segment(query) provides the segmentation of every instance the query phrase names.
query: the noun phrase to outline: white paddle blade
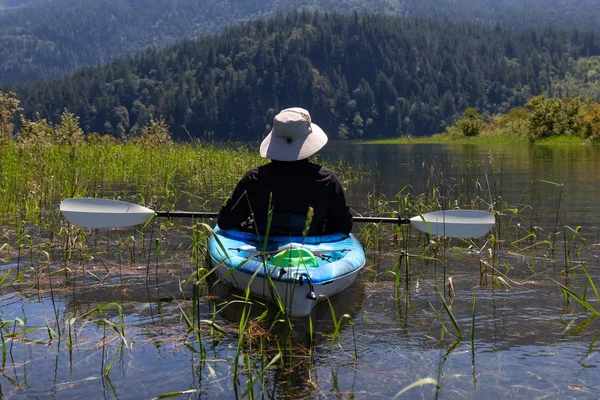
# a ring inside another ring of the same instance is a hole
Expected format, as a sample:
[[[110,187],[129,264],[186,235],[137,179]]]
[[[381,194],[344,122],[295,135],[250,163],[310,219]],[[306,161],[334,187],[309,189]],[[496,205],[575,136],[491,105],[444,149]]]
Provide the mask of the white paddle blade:
[[[489,232],[495,223],[495,217],[490,213],[485,211],[471,210],[448,210],[432,212],[410,218],[411,225],[420,230],[434,235],[457,238],[475,238],[480,237]]]
[[[142,224],[149,220],[154,214],[154,211],[145,207],[131,203],[108,199],[92,198],[72,198],[63,200],[60,205],[60,209],[65,218],[74,225],[83,227],[96,228],[113,228],[134,226]]]

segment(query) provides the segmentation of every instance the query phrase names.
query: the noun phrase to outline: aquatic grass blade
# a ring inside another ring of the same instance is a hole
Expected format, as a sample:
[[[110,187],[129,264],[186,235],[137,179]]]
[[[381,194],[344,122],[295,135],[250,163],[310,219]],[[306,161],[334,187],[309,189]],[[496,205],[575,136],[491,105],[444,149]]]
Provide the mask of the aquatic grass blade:
[[[552,281],[558,285],[566,295],[570,296],[576,300],[578,302],[585,308],[596,315],[600,315],[600,312],[594,308],[591,304],[582,298],[564,285],[557,281],[549,277],[547,278]]]
[[[206,324],[212,328],[212,332],[217,331],[220,335],[225,336],[227,335],[226,331],[217,324],[216,321],[204,319],[202,319],[198,322]]]
[[[188,333],[194,330],[194,325],[189,317],[185,312],[181,306],[181,305],[178,304],[178,306],[181,312],[181,316],[182,316],[188,328]]]
[[[340,330],[344,319],[348,320],[350,324],[354,325],[352,317],[348,314],[345,314],[340,317],[339,320],[336,317],[335,311],[333,306],[328,296],[327,299],[332,319],[334,326],[334,330],[331,335],[332,339],[330,347],[334,346],[336,339],[340,338]]]
[[[199,225],[208,231],[213,238],[214,238],[223,254],[224,254],[228,261],[230,261],[229,256],[227,251],[212,227],[209,225],[205,223],[200,223]]]
[[[446,312],[448,315],[456,332],[458,340],[462,340],[463,338],[463,334],[457,321],[455,317],[447,303],[444,298],[438,290],[438,294],[439,294]]]
[[[438,386],[438,381],[430,377],[428,377],[419,380],[405,387],[398,392],[392,399],[393,400],[398,399],[400,396],[408,391],[413,388],[422,386],[427,385],[433,385]]]
[[[46,323],[46,329],[48,334],[49,340],[48,338],[48,343],[50,342],[57,337],[58,337],[58,335],[55,330],[50,327],[50,324],[46,316],[44,314],[44,316]]]
[[[86,269],[84,269],[85,272],[91,276],[99,283],[102,285],[104,285],[104,283],[103,279],[102,279],[95,274],[90,271]]]
[[[587,277],[591,287],[595,294],[596,298],[600,301],[600,296],[596,286],[593,280],[593,279],[589,273],[587,268],[583,264],[581,265]]]
[[[585,331],[588,326],[599,317],[600,317],[600,314],[593,314],[584,320],[584,321],[577,325],[571,335],[574,335],[579,334]]]
[[[8,269],[6,273],[0,280],[0,287],[3,284],[8,277],[12,271],[12,269]]]
[[[433,305],[431,302],[428,302],[437,319],[440,323],[442,328],[442,335],[440,339],[440,340],[444,340],[445,336],[445,335],[448,331],[448,330],[445,323],[440,315],[438,311]]]
[[[112,371],[112,367],[117,357],[117,356],[122,349],[125,344],[124,342],[121,342],[120,346],[116,349],[112,359],[111,360],[111,361],[104,372],[104,376],[108,377],[110,374],[111,369]]]
[[[276,362],[282,358],[282,353],[281,351],[277,351],[279,352],[270,360],[268,364],[264,367],[263,372],[267,370],[272,366],[276,364]]]
[[[188,389],[190,390],[177,391],[164,393],[155,397],[152,398],[152,400],[158,400],[162,399],[178,397],[184,395],[188,395],[192,394],[197,393],[201,390],[197,389]]]
[[[249,307],[251,307],[251,303],[249,303],[250,290],[249,285],[245,291],[245,298],[246,302],[244,305],[240,319],[238,327],[238,340],[234,360],[234,367],[232,377],[232,384],[236,387],[236,382],[238,379],[238,370],[240,362],[240,357],[243,350],[244,345],[244,341],[243,341],[247,326],[248,322]]]

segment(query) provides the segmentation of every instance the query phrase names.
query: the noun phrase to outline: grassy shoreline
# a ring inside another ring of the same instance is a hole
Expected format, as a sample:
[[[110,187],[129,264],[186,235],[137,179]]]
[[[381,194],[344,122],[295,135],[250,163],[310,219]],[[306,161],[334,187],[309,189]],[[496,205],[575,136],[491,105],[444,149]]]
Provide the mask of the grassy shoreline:
[[[591,99],[581,100],[577,98],[548,98],[541,95],[530,98],[523,108],[518,107],[510,109],[505,115],[486,116],[480,113],[474,108],[465,109],[462,118],[446,128],[445,132],[424,138],[416,138],[412,137],[365,141],[364,144],[440,143],[501,144],[529,143],[547,145],[580,145],[598,143],[600,136],[600,104]]]
[[[441,135],[436,135],[428,137],[403,137],[387,139],[361,141],[357,142],[361,144],[372,145],[409,144],[478,144],[476,145],[487,144],[512,145],[517,144],[550,145],[575,145],[579,146],[588,145],[595,145],[595,144],[581,138],[570,136],[559,136],[538,140],[533,142],[525,138],[512,135],[496,135],[472,137],[452,138]]]

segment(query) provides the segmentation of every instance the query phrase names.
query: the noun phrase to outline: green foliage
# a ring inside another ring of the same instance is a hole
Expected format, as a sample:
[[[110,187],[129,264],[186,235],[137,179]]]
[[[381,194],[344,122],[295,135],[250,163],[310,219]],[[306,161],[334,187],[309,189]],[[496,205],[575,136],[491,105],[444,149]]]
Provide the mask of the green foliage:
[[[507,114],[490,117],[490,122],[489,131],[496,135],[512,135],[522,137],[527,137],[527,123],[529,116],[529,111],[520,107],[511,109]]]
[[[89,144],[93,145],[97,145],[104,146],[113,145],[118,143],[118,139],[113,136],[109,135],[102,135],[96,132],[91,133],[87,135],[87,140]]]
[[[447,129],[442,138],[447,139],[457,139],[476,136],[478,135],[469,133],[485,131],[486,136],[515,136],[527,138],[533,141],[561,138],[559,142],[572,143],[583,140],[596,141],[600,139],[600,104],[588,99],[584,101],[574,98],[550,98],[540,95],[530,99],[524,108],[514,108],[504,115],[493,116],[489,125],[483,121],[483,117],[473,109],[467,109],[463,118]]]
[[[16,214],[33,223],[58,212],[57,204],[65,198],[74,197],[115,197],[130,198],[134,194],[135,200],[162,208],[173,208],[181,196],[194,192],[194,199],[189,206],[201,209],[208,204],[218,204],[228,197],[239,179],[246,170],[266,162],[256,152],[241,148],[208,145],[199,143],[189,144],[176,144],[148,149],[143,146],[125,142],[93,144],[81,142],[75,152],[71,146],[47,143],[42,147],[25,147],[13,141],[0,149],[0,221],[12,220]],[[41,215],[39,210],[45,206],[49,214]],[[36,122],[38,127],[44,123]]]
[[[65,110],[61,117],[61,123],[54,128],[54,143],[60,145],[69,145],[76,148],[84,139],[84,135],[82,130],[79,125],[79,118],[72,113]]]
[[[487,126],[487,125],[482,114],[478,113],[475,108],[467,108],[463,114],[463,118],[457,121],[454,126],[447,128],[445,135],[453,138],[466,137],[474,137],[479,135]]]
[[[51,145],[67,145],[74,148],[84,141],[84,135],[82,130],[79,125],[79,118],[72,113],[65,110],[61,116],[61,121],[58,125],[54,126],[45,119],[36,120],[29,120],[21,115],[21,127],[17,139],[21,147],[26,149],[41,148]]]
[[[553,79],[551,95],[558,97],[566,97],[589,98],[600,103],[600,56],[586,57],[572,61],[568,71],[562,79]]]
[[[149,124],[143,127],[141,134],[139,137],[134,138],[134,142],[140,144],[145,147],[150,148],[168,146],[172,145],[173,142],[171,136],[168,125],[162,117],[158,120],[152,119]]]
[[[600,104],[587,99],[582,105],[581,114],[581,118],[580,122],[581,124],[582,134],[587,138],[592,141],[596,141],[600,140]]]
[[[564,99],[550,98],[549,99],[542,95],[531,98],[527,103],[525,107],[529,112],[527,123],[528,135],[531,140],[535,140],[542,139],[554,136],[572,136],[578,134],[580,129],[580,123],[579,110],[580,102],[578,99],[568,98]]]
[[[118,61],[104,67],[85,69],[51,84],[44,82],[10,88],[18,93],[27,118],[41,117],[56,124],[65,108],[81,117],[81,126],[87,132],[109,133],[120,138],[127,138],[158,116],[163,116],[175,139],[206,138],[213,140],[261,140],[268,131],[274,113],[288,106],[301,106],[309,110],[314,119],[331,137],[372,139],[402,136],[423,136],[444,131],[466,108],[475,107],[484,115],[502,114],[516,106],[522,106],[530,95],[546,92],[555,78],[566,75],[574,61],[583,55],[600,53],[600,38],[588,33],[556,31],[544,36],[539,32],[517,33],[500,28],[488,29],[471,23],[453,23],[417,18],[296,12],[238,26],[221,35],[183,42],[162,51],[150,49],[132,58]],[[460,131],[469,135],[481,133],[481,123],[476,118],[466,122]]]
[[[5,93],[0,90],[0,146],[12,138],[14,127],[14,118],[17,113],[22,110],[19,105],[20,101],[14,96],[16,95],[12,92]]]
[[[26,149],[41,148],[49,145],[53,143],[54,131],[51,124],[45,119],[34,121],[28,120],[21,116],[21,128],[19,133],[17,139],[21,147]]]

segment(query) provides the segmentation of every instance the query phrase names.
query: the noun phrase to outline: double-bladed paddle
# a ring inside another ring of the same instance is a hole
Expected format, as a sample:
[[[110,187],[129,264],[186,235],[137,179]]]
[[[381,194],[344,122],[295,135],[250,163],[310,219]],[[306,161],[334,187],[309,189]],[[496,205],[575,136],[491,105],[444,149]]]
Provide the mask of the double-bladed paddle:
[[[60,209],[62,213],[69,222],[77,226],[93,228],[115,228],[133,226],[143,224],[154,216],[173,218],[177,217],[194,218],[217,218],[218,212],[155,211],[142,206],[122,201],[98,198],[70,198],[61,202]],[[489,232],[495,223],[495,217],[490,212],[475,210],[447,210],[427,213],[410,218],[374,217],[366,217],[354,216],[353,221],[358,222],[365,222],[403,224],[409,224],[420,231],[440,236],[462,238],[474,238],[482,236]]]

